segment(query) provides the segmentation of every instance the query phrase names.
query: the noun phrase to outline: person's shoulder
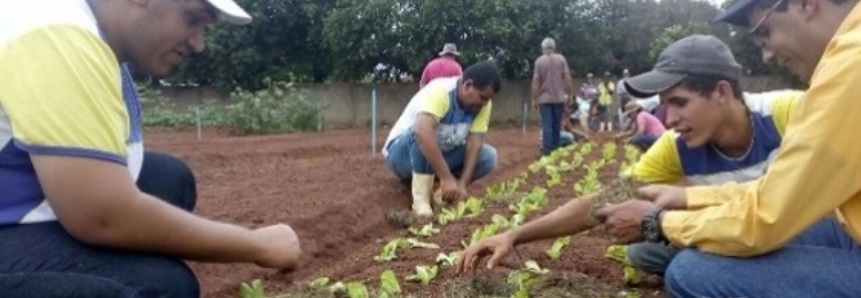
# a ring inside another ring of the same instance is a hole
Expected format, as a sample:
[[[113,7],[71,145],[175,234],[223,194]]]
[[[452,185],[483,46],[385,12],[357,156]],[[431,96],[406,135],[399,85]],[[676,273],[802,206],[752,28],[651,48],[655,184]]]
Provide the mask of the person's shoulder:
[[[440,58],[436,57],[438,58],[434,58],[427,62],[425,67],[427,68],[440,63]]]
[[[415,95],[418,96],[431,95],[435,97],[446,96],[452,91],[456,89],[459,77],[440,77],[442,78],[437,78],[431,81]]]
[[[775,109],[779,109],[785,106],[793,106],[797,100],[801,98],[806,93],[802,91],[790,89],[784,89],[782,90],[775,90],[751,93],[744,93],[744,99],[745,103],[752,112],[766,115],[770,115],[774,113]]]
[[[49,0],[28,0],[26,1],[0,1],[0,20],[3,20],[3,26],[0,26],[0,40],[6,40],[26,31],[43,28],[53,28],[60,27],[81,29],[99,36],[98,29],[95,21],[84,0],[53,1]]]

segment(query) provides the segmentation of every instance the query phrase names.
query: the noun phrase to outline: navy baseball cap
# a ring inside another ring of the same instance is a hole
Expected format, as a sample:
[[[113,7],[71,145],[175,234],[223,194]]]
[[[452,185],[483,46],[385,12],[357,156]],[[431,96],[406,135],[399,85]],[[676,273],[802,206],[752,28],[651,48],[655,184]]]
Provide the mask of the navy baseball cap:
[[[747,12],[761,0],[738,0],[733,3],[725,10],[717,16],[714,20],[716,22],[722,22],[727,23],[738,26],[745,27],[749,27],[750,25],[747,16]]]

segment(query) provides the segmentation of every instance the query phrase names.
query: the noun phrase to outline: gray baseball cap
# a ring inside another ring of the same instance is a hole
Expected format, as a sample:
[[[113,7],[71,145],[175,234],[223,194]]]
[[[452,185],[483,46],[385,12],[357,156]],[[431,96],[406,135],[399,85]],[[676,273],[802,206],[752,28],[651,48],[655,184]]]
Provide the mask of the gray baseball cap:
[[[712,35],[692,35],[673,42],[662,51],[654,68],[650,71],[624,80],[624,87],[632,96],[642,98],[651,97],[676,85],[689,75],[709,75],[738,80],[741,76],[742,67],[735,59],[729,48],[723,41]]]

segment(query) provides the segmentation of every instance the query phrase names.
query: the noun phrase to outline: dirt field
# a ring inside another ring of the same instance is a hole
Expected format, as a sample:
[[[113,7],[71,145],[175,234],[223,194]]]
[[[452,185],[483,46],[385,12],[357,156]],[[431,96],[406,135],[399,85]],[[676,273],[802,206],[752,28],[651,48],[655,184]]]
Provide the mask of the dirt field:
[[[320,133],[259,137],[233,138],[214,131],[205,131],[203,140],[197,141],[193,132],[146,132],[146,144],[149,149],[173,153],[186,160],[196,173],[198,184],[198,213],[208,217],[254,227],[280,222],[290,224],[298,233],[304,253],[303,266],[295,273],[283,274],[249,265],[191,264],[201,279],[204,297],[222,298],[239,296],[239,284],[258,278],[263,280],[269,293],[282,293],[296,289],[295,284],[324,276],[336,281],[365,281],[368,286],[378,286],[380,273],[387,268],[394,269],[402,288],[409,293],[440,293],[448,290],[446,281],[455,278],[451,268],[441,268],[438,277],[427,287],[404,281],[402,277],[412,274],[416,265],[431,263],[441,250],[414,250],[399,252],[396,260],[382,264],[373,260],[387,241],[403,233],[390,225],[385,218],[390,211],[409,209],[410,191],[394,178],[385,167],[380,154],[372,156],[369,130],[343,130]],[[603,257],[608,243],[596,232],[573,237],[559,259],[551,261],[544,253],[551,240],[518,247],[522,259],[532,259],[556,274],[573,274],[582,282],[583,292],[617,293],[622,290],[639,293],[643,297],[661,297],[660,284],[653,279],[634,289],[622,286],[621,264]],[[488,142],[498,150],[500,165],[495,173],[471,186],[470,194],[481,196],[489,185],[511,179],[526,169],[538,157],[537,128],[525,135],[518,129],[495,129],[488,135]],[[494,210],[505,212],[507,205],[489,206],[481,216],[441,227],[442,233],[423,240],[439,244],[445,253],[461,249],[461,240],[469,239],[471,232],[487,222]],[[552,210],[574,194],[570,183],[583,177],[583,170],[575,170],[562,178],[564,187],[552,188],[548,193],[550,198],[542,213]],[[600,175],[602,182],[608,182],[618,171],[618,164],[605,166]],[[382,145],[388,131],[382,130],[378,133],[378,150]],[[512,254],[505,262],[507,267],[516,266],[517,258]],[[538,178],[529,178],[529,185],[544,185],[544,181]],[[599,145],[586,161],[601,157]],[[623,159],[621,148],[616,158]],[[571,297],[594,297],[580,294]]]

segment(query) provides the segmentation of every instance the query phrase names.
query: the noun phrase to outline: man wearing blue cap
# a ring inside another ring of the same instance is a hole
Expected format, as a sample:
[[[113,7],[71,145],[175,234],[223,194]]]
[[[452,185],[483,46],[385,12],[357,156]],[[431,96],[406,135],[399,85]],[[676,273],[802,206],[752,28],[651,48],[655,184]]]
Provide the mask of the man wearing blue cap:
[[[651,201],[633,200],[606,209],[609,233],[623,243],[644,239],[653,242],[669,242],[677,246],[690,248],[678,253],[667,270],[665,281],[671,297],[857,297],[861,291],[861,196],[861,140],[857,133],[861,104],[857,97],[861,92],[861,85],[854,81],[861,76],[861,8],[856,7],[857,1],[825,0],[743,0],[731,6],[718,20],[749,28],[753,39],[761,49],[764,61],[787,68],[811,85],[793,111],[779,152],[764,176],[750,182],[686,188],[666,186],[649,186]],[[694,205],[702,208],[684,210]]]

